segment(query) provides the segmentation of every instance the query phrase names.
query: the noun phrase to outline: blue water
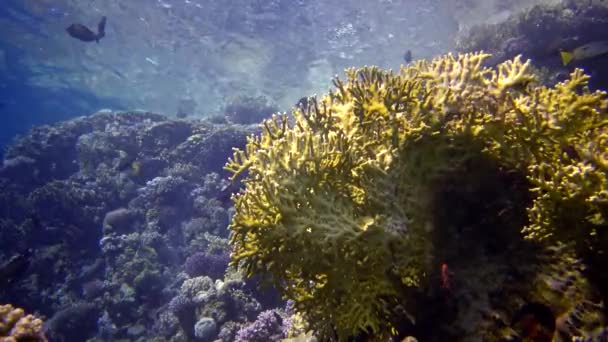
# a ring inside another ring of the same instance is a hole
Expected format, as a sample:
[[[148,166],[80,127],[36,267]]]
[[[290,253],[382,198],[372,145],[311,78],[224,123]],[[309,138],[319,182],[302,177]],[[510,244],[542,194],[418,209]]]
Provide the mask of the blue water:
[[[361,1],[344,2],[340,1],[309,2],[305,1],[241,1],[217,2],[200,0],[172,1],[135,0],[127,2],[117,1],[25,0],[5,0],[0,10],[0,105],[0,150],[18,134],[23,134],[32,127],[92,113],[102,108],[121,109],[144,109],[174,116],[181,99],[190,98],[197,102],[197,115],[204,116],[219,112],[228,98],[240,95],[265,96],[271,99],[283,110],[288,110],[300,97],[327,91],[331,77],[347,67],[368,64],[397,68],[406,49],[411,49],[416,58],[432,56],[449,50],[456,27],[453,18],[442,18],[446,12],[437,11],[438,1],[383,1],[381,7]],[[64,29],[73,23],[81,23],[94,30],[103,15],[108,17],[105,37],[98,44],[83,42],[68,36]]]
[[[0,9],[0,19],[4,26],[0,47],[0,151],[18,135],[25,134],[31,127],[61,121],[77,116],[89,114],[103,107],[124,108],[119,98],[105,97],[95,93],[94,89],[72,86],[62,79],[70,71],[63,67],[49,62],[43,50],[53,43],[54,37],[62,35],[63,31],[51,30],[59,27],[70,13],[67,4],[60,5],[61,1],[51,5],[49,1],[40,1],[40,7],[26,5],[33,2],[7,0]],[[48,85],[36,83],[35,78],[55,78],[54,82]]]

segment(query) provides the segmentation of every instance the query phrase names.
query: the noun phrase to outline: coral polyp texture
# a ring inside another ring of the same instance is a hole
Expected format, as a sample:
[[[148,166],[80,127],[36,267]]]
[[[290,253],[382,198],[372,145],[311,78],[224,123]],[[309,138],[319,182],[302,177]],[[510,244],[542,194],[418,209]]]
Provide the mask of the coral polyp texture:
[[[406,320],[414,324],[417,309],[409,304],[437,278],[436,256],[441,253],[436,236],[456,236],[436,219],[444,209],[438,196],[452,185],[465,192],[464,180],[449,182],[450,177],[472,174],[471,183],[487,177],[482,173],[520,174],[529,200],[524,205],[521,223],[514,228],[525,243],[541,246],[573,242],[587,246],[586,254],[602,253],[608,216],[608,101],[604,92],[587,89],[588,78],[580,69],[573,72],[568,80],[550,88],[538,85],[529,63],[516,58],[490,68],[482,66],[489,54],[471,53],[456,56],[446,55],[430,61],[419,61],[394,72],[371,67],[346,70],[346,80],[334,79],[334,90],[293,110],[293,118],[279,114],[264,122],[262,135],[249,137],[245,151],[237,149],[225,167],[236,179],[244,175],[244,189],[233,197],[236,211],[231,223],[232,262],[251,274],[269,274],[284,296],[295,301],[295,309],[303,314],[320,337],[339,340],[358,335],[389,336]],[[497,217],[513,208],[506,199]],[[484,212],[475,213],[483,222]]]
[[[22,308],[16,308],[9,304],[4,305],[0,305],[0,341],[5,342],[46,342],[47,340],[43,333],[43,321],[31,315],[26,315]]]

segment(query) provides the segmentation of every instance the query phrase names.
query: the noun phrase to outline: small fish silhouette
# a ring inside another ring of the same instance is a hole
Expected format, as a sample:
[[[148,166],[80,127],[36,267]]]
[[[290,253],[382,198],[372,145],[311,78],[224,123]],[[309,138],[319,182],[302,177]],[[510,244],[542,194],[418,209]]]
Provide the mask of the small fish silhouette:
[[[407,49],[405,53],[404,52],[403,58],[406,63],[410,63],[412,60],[412,54],[411,50]]]
[[[84,25],[79,23],[75,23],[69,26],[66,30],[70,36],[71,36],[82,41],[89,42],[95,41],[99,44],[99,40],[105,36],[105,32],[106,18],[104,15],[98,25],[98,32],[96,33]]]

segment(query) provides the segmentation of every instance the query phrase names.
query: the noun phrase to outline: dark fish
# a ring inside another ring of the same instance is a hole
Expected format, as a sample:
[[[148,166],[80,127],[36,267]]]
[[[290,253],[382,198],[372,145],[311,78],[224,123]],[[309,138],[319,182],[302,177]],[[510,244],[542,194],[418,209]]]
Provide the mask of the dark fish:
[[[412,60],[412,54],[411,50],[408,49],[404,54],[403,58],[406,63],[410,63]]]
[[[69,34],[71,36],[82,41],[89,42],[95,41],[99,44],[99,40],[105,36],[105,32],[106,18],[104,15],[98,25],[98,30],[97,34],[84,25],[77,23],[70,25],[66,30]]]

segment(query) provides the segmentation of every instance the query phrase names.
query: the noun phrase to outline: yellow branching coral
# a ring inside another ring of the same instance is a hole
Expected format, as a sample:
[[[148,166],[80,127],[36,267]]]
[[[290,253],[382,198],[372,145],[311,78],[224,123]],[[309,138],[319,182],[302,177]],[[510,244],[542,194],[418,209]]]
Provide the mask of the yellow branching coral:
[[[429,273],[428,258],[432,251],[429,235],[433,229],[430,190],[437,178],[462,164],[472,155],[485,155],[506,169],[518,170],[528,175],[534,200],[529,209],[529,225],[522,228],[528,237],[541,240],[553,236],[564,204],[577,209],[569,223],[583,235],[594,235],[593,230],[606,224],[608,213],[608,184],[606,180],[608,149],[608,102],[604,92],[590,92],[586,87],[587,77],[580,71],[574,72],[569,80],[552,88],[536,86],[529,64],[517,58],[492,69],[481,66],[488,54],[475,53],[456,56],[449,55],[430,61],[419,61],[393,74],[373,67],[346,70],[346,80],[334,80],[335,88],[326,95],[294,110],[292,121],[285,115],[276,115],[264,123],[262,135],[249,138],[245,151],[237,150],[226,166],[235,178],[247,171],[244,190],[234,196],[236,213],[230,226],[234,263],[244,268],[248,274],[267,273],[286,297],[295,300],[297,309],[311,322],[311,327],[326,337],[344,340],[363,331],[386,336],[393,328],[393,308],[406,302],[410,291],[424,284]]]
[[[42,342],[46,342],[47,340],[43,333],[43,321],[31,315],[26,315],[23,310],[19,308],[14,308],[11,304],[0,305],[0,341],[5,342],[17,342],[21,341]]]

